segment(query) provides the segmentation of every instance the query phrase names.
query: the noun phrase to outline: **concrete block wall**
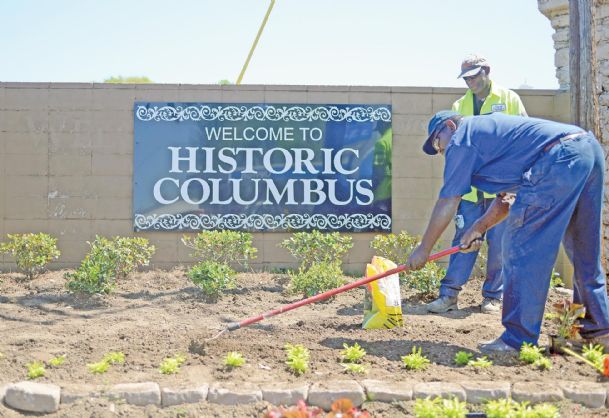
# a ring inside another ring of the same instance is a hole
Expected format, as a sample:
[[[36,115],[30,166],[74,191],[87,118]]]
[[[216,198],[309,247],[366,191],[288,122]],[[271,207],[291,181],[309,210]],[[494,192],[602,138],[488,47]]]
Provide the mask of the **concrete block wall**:
[[[50,268],[76,267],[89,249],[86,242],[94,239],[95,235],[145,236],[158,248],[152,260],[155,267],[164,268],[192,262],[189,251],[180,241],[182,234],[174,232],[132,232],[133,101],[187,101],[200,102],[392,104],[393,113],[393,232],[423,233],[442,182],[443,160],[423,155],[421,147],[429,117],[433,112],[448,108],[465,90],[456,88],[400,87],[314,86],[130,85],[64,83],[0,83],[0,240],[8,233],[46,232],[57,237],[62,255]],[[569,106],[562,93],[551,90],[527,90],[519,92],[530,115],[560,120],[568,119]],[[254,233],[254,246],[259,249],[254,268],[271,268],[293,266],[295,262],[287,252],[277,246],[289,233]],[[353,234],[354,247],[345,259],[345,270],[359,274],[372,255],[369,245],[374,233]],[[11,257],[0,255],[0,270],[15,268]],[[443,246],[448,245],[453,231],[446,231]]]

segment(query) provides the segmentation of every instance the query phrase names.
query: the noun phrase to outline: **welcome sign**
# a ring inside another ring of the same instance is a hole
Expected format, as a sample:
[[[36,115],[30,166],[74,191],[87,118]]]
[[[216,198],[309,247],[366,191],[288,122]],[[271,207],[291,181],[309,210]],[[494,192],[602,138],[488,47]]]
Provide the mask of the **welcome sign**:
[[[360,232],[391,231],[391,107],[387,105],[240,104],[201,103],[136,102],[134,106],[134,179],[133,210],[135,231],[154,230],[205,230],[226,229],[248,231],[305,231],[310,230]]]

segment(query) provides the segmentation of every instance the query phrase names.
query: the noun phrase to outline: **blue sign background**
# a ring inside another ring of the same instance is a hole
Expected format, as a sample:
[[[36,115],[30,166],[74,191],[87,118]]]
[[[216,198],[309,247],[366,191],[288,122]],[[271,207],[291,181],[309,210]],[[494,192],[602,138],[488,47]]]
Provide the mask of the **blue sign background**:
[[[391,230],[391,107],[387,105],[240,104],[200,103],[136,102],[134,106],[134,182],[133,211],[135,230],[185,230],[228,229],[250,231],[286,231],[313,230],[362,232]]]

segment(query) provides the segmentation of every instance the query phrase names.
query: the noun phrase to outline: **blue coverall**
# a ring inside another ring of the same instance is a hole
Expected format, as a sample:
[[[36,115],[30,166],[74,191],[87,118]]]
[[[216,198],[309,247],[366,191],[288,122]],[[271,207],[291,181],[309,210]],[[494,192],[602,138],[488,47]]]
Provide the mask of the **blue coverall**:
[[[540,119],[492,114],[464,118],[446,148],[444,182],[440,198],[462,196],[472,185],[488,193],[515,192],[517,196],[506,220],[503,242],[503,265],[504,297],[502,319],[505,330],[501,337],[506,344],[519,349],[523,342],[537,344],[553,266],[562,240],[567,253],[574,266],[574,302],[584,304],[587,316],[581,320],[581,336],[588,338],[609,334],[609,309],[604,272],[601,263],[601,225],[604,173],[604,156],[600,145],[591,133],[583,133],[578,127]],[[571,134],[582,132],[574,138]]]

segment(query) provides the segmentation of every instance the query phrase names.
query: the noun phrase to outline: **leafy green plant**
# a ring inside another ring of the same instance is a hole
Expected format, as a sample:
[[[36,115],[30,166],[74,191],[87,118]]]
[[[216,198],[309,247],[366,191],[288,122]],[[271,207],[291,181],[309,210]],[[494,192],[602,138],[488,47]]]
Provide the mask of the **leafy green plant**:
[[[60,257],[60,252],[57,248],[57,239],[45,233],[28,233],[26,234],[6,234],[10,242],[4,243],[0,243],[0,253],[8,253],[15,257],[16,264],[26,275],[28,279],[32,279],[36,275],[43,270],[46,265],[51,261]]]
[[[489,360],[486,356],[481,356],[483,357],[479,357],[474,360],[470,360],[468,364],[468,366],[479,368],[487,368],[493,365],[493,362]]]
[[[299,260],[301,270],[307,270],[318,264],[335,265],[339,267],[342,263],[342,258],[348,251],[353,246],[351,237],[336,232],[332,233],[323,233],[316,230],[309,232],[294,233],[289,239],[282,241],[279,245],[289,251],[292,256]]]
[[[569,339],[574,339],[578,336],[581,325],[577,323],[577,320],[584,317],[585,313],[585,307],[580,304],[576,304],[567,299],[566,299],[561,302],[553,305],[556,315],[553,319],[558,325],[558,337]]]
[[[161,363],[159,367],[160,373],[165,374],[176,374],[180,371],[180,366],[186,361],[185,357],[179,354],[175,355],[177,356],[165,358]]]
[[[287,359],[286,364],[293,373],[297,375],[300,375],[306,372],[309,368],[309,364],[310,354],[307,348],[300,344],[293,345],[288,343],[283,347],[286,352]]]
[[[87,364],[87,367],[91,373],[96,374],[102,374],[106,372],[109,368],[110,364],[104,361],[102,361],[95,363]]]
[[[349,344],[343,343],[344,350],[341,351],[341,357],[343,362],[357,363],[361,361],[361,360],[366,354],[366,352],[357,342],[352,346],[347,345]]]
[[[426,369],[430,362],[426,357],[422,355],[422,348],[418,348],[418,350],[416,346],[413,346],[411,354],[406,355],[401,357],[404,367],[410,370],[422,370]]]
[[[460,351],[455,354],[454,361],[456,365],[460,366],[464,366],[468,365],[469,361],[473,358],[473,354],[464,351]]]
[[[343,285],[345,281],[339,266],[335,264],[320,263],[314,265],[307,269],[301,268],[296,272],[289,272],[290,279],[289,292],[296,294],[302,294],[307,297],[312,296]]]
[[[604,354],[604,347],[598,344],[594,345],[592,343],[583,346],[582,353],[583,357],[595,364],[600,368],[601,368],[603,364]]]
[[[193,250],[192,256],[204,260],[214,261],[221,264],[229,265],[235,263],[246,266],[249,261],[256,258],[257,249],[252,246],[252,234],[250,233],[226,230],[220,231],[202,231],[193,237],[185,235],[182,238],[182,243],[189,248]]]
[[[560,287],[564,287],[564,283],[561,277],[559,272],[553,270],[551,275],[550,282],[550,287],[553,288]]]
[[[484,410],[488,418],[560,418],[559,409],[555,406],[547,403],[541,403],[531,407],[528,401],[520,403],[508,398],[488,401],[485,405]]]
[[[415,417],[420,418],[437,418],[441,417],[452,418],[466,418],[468,411],[466,402],[459,401],[457,398],[447,399],[443,399],[439,397],[432,399],[428,397],[424,399],[416,399],[414,409]]]
[[[209,297],[216,300],[220,298],[225,290],[234,288],[236,285],[236,272],[226,264],[219,263],[215,261],[201,261],[193,266],[186,274],[192,282],[201,289],[202,292]]]
[[[125,357],[124,353],[120,352],[107,352],[103,357],[101,361],[95,363],[87,364],[89,371],[94,374],[101,374],[105,373],[109,369],[110,365],[121,364],[125,362]]]
[[[538,360],[543,357],[543,353],[544,349],[534,345],[531,343],[526,343],[526,342],[522,344],[519,354],[519,359],[524,362],[529,364],[533,364]]]
[[[415,417],[420,418],[436,418],[441,416],[441,398],[437,397],[433,399],[429,397],[423,399],[420,398],[416,399],[414,409]]]
[[[61,355],[56,357],[55,357],[50,360],[49,361],[49,365],[53,367],[57,367],[62,365],[65,361],[66,359],[65,355]]]
[[[125,361],[125,357],[124,353],[120,352],[109,352],[104,355],[104,356],[102,361],[106,362],[111,365],[116,364],[123,364]]]
[[[27,369],[27,375],[28,379],[36,379],[36,378],[45,376],[45,368],[43,362],[39,361],[35,361],[26,365]]]
[[[364,364],[350,363],[342,363],[345,372],[348,372],[358,374],[365,374],[369,371],[368,370],[367,366],[363,365]]]
[[[88,242],[91,248],[81,263],[80,267],[73,273],[66,273],[65,277],[69,279],[67,285],[68,289],[75,292],[94,293],[109,293],[114,289],[116,279],[125,277],[139,266],[148,264],[150,259],[155,250],[154,246],[148,245],[148,240],[143,238],[116,237],[112,239],[97,236],[93,242]]]
[[[550,359],[546,357],[541,357],[533,363],[533,366],[536,367],[541,370],[548,370],[552,368],[552,363]]]
[[[225,366],[232,368],[240,367],[246,363],[246,360],[241,353],[237,352],[228,352],[223,361]]]

